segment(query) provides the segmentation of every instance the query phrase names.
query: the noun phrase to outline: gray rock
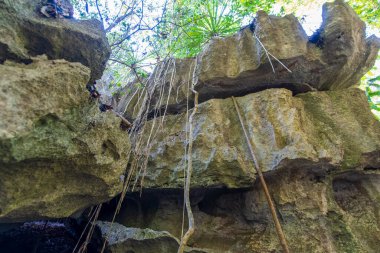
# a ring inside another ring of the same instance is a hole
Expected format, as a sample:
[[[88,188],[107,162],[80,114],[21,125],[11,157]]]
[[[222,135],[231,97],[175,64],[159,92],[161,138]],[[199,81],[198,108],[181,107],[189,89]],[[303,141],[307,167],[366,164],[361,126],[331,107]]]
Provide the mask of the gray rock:
[[[8,59],[20,62],[31,63],[31,57],[44,54],[50,59],[65,59],[72,62],[79,62],[91,69],[91,82],[100,78],[102,74],[110,54],[110,49],[102,26],[100,22],[95,20],[56,19],[43,17],[37,12],[41,1],[37,0],[32,0],[28,1],[22,0],[0,0],[0,64]]]
[[[356,168],[380,168],[380,124],[370,112],[364,91],[353,89],[337,91],[303,93],[293,97],[291,91],[284,89],[270,89],[264,91],[237,98],[242,114],[246,121],[246,128],[252,139],[255,153],[263,171],[290,170],[295,168],[326,169],[342,170]],[[226,99],[213,99],[199,105],[199,109],[194,119],[194,137],[192,158],[193,162],[192,187],[207,187],[226,186],[230,188],[242,188],[251,186],[256,177],[243,133],[231,98]],[[178,115],[167,115],[164,120],[162,117],[147,122],[146,129],[153,129],[149,144],[146,143],[149,135],[145,134],[145,145],[150,152],[147,168],[144,172],[144,188],[182,188],[185,165],[185,147],[187,143],[186,112]]]
[[[133,80],[135,81],[130,82],[124,87],[116,92],[111,98],[114,105],[114,110],[119,113],[123,115],[130,120],[136,118],[139,112],[139,110],[142,105],[146,93],[144,89],[138,80]],[[145,79],[141,81],[145,82]]]
[[[101,221],[97,221],[96,224],[100,229],[103,237],[107,242],[107,250],[111,253],[123,253],[127,252],[144,253],[176,253],[179,246],[179,240],[166,231],[156,231],[146,228],[146,229],[126,227],[120,224]],[[210,253],[207,251],[188,248],[184,252],[191,253]]]
[[[0,222],[12,222],[38,219],[67,217],[86,207],[109,200],[121,191],[122,183],[120,177],[124,172],[127,162],[126,158],[130,148],[128,135],[119,128],[120,120],[110,113],[100,113],[96,105],[88,100],[89,96],[85,86],[90,76],[90,70],[79,63],[71,63],[64,60],[50,60],[33,58],[33,63],[27,65],[8,62],[0,66],[0,108],[0,178]]]

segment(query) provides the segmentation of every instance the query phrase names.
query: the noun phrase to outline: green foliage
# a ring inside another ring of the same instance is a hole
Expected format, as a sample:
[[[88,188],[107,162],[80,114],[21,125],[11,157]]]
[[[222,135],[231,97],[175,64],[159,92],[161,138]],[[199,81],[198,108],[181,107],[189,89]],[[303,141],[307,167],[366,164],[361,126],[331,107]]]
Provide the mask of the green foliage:
[[[124,68],[117,67],[118,69],[133,68],[140,74],[145,75],[153,69],[147,65],[152,65],[168,57],[188,57],[195,56],[210,39],[216,36],[227,36],[238,31],[244,22],[247,24],[252,21],[256,11],[260,9],[269,11],[274,3],[274,0],[198,0],[180,0],[176,1],[170,0],[157,4],[155,0],[129,1],[130,2],[116,0],[112,1],[100,0],[72,0],[77,12],[76,16],[83,19],[94,18],[101,20],[107,32],[108,39],[112,48],[110,67],[114,68],[118,65],[123,64]],[[131,73],[136,71],[126,71]]]
[[[348,2],[353,8],[358,15],[371,27],[376,29],[380,29],[380,2],[377,0],[349,0]]]
[[[370,103],[370,108],[375,111],[375,115],[380,119],[379,117],[380,115],[380,75],[379,75],[374,78],[369,79],[366,88],[366,92],[368,99],[369,105]]]
[[[153,67],[148,67],[168,57],[186,57],[195,56],[209,40],[216,36],[227,36],[236,32],[244,25],[252,21],[257,10],[271,12],[275,3],[274,0],[170,0],[163,1],[147,0],[133,0],[129,1],[119,0],[73,0],[78,18],[97,18],[102,22],[107,32],[108,39],[112,47],[111,68],[121,64],[132,74],[136,72],[144,75],[152,71]],[[349,0],[351,4],[362,18],[374,27],[379,27],[380,8],[377,0]],[[322,2],[318,0],[309,1],[303,0],[284,0],[275,2],[282,7],[276,13],[281,14],[295,11],[313,2]],[[130,71],[133,67],[137,67],[136,71]]]
[[[368,100],[371,109],[375,116],[380,120],[380,74],[379,70],[380,62],[380,54],[379,52],[375,66],[367,73],[362,77],[361,82],[360,88],[364,90],[365,90]]]
[[[235,32],[239,27],[241,19],[235,12],[232,5],[230,4],[228,0],[223,0],[219,1],[217,0],[203,1],[199,0],[193,1],[182,1],[177,2],[175,9],[178,20],[177,33],[180,33],[180,43],[177,44],[174,50],[174,55],[180,57],[194,56],[199,52],[204,44],[214,36],[225,36]]]
[[[244,19],[251,23],[257,10],[262,9],[268,12],[275,1],[271,0],[266,1],[250,0],[242,0],[238,1],[222,0],[181,0],[176,2],[174,10],[174,14],[176,26],[173,32],[179,35],[179,42],[173,48],[173,55],[180,58],[194,56],[199,53],[204,45],[212,38],[218,36],[222,37],[230,35],[238,31],[241,27]]]
[[[253,17],[258,10],[262,10],[268,12],[269,12],[273,9],[272,8],[276,1],[274,0],[268,0],[264,1],[260,0],[240,0],[240,5],[237,6],[239,11],[240,15],[246,16],[248,15]]]

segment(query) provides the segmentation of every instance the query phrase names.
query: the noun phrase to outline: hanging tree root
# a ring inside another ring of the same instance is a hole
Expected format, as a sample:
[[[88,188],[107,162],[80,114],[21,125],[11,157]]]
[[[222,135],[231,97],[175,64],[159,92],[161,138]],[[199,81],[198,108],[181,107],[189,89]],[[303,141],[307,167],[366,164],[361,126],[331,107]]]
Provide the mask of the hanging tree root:
[[[183,253],[188,241],[194,232],[195,230],[194,217],[191,209],[190,198],[190,187],[192,168],[192,156],[193,134],[193,118],[197,111],[198,107],[198,92],[193,89],[191,90],[194,94],[194,107],[192,112],[189,118],[189,145],[187,153],[188,162],[187,165],[187,172],[185,186],[184,195],[184,199],[186,207],[186,210],[188,218],[188,230],[182,238],[178,249],[178,253]]]
[[[269,192],[268,188],[262,173],[255,155],[254,154],[252,145],[250,139],[248,135],[241,115],[239,107],[235,98],[236,97],[232,97],[233,102],[241,125],[241,127],[243,130],[248,147],[254,163],[254,167],[258,175],[266,197],[271,213],[276,229],[280,242],[285,253],[289,253],[289,249],[280,223],[278,219],[274,204]]]

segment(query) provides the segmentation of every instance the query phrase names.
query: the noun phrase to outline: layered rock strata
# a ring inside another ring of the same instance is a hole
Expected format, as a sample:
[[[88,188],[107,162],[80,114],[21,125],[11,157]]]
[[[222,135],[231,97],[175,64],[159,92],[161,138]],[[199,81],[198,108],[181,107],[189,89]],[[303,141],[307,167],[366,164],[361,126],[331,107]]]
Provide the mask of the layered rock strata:
[[[255,154],[263,171],[290,170],[301,168],[341,171],[353,169],[380,168],[380,124],[374,117],[368,108],[367,98],[362,90],[350,89],[342,91],[310,92],[292,97],[291,91],[284,89],[270,89],[236,98],[246,122],[246,127],[251,138]],[[232,99],[212,99],[199,105],[198,111],[193,120],[193,164],[192,187],[200,187],[225,186],[229,188],[250,187],[256,178],[251,159]],[[148,166],[144,173],[144,188],[177,188],[183,186],[183,172],[186,167],[185,148],[188,142],[186,113],[175,115],[166,115],[163,130],[158,130],[155,138],[149,143],[150,151]],[[160,124],[161,117],[147,122],[147,129]]]
[[[88,94],[85,85],[89,78],[90,69],[78,63],[72,63],[62,60],[33,59],[33,63],[27,65],[7,62],[0,66],[1,111],[0,138],[0,221],[20,221],[37,219],[66,217],[81,209],[106,200],[116,195],[121,189],[123,173],[127,164],[126,158],[130,146],[127,134],[119,128],[120,120],[111,114],[101,114],[95,104],[88,100]]]
[[[197,57],[185,59],[169,59],[158,66],[147,82],[147,88],[152,98],[147,109],[151,118],[154,114],[177,113],[186,110],[187,106],[193,107],[193,94],[189,91],[189,87],[194,86],[199,93],[199,101],[203,102],[213,98],[226,98],[233,95],[238,96],[270,88],[286,88],[291,90],[296,94],[314,90],[339,90],[358,85],[360,78],[374,65],[380,45],[380,40],[375,36],[366,37],[365,24],[347,3],[339,0],[331,3],[326,3],[323,7],[323,23],[313,36],[308,37],[297,19],[292,15],[281,17],[268,15],[264,12],[258,12],[252,25],[229,37],[214,37]],[[124,114],[129,117],[136,116],[129,110]],[[125,96],[134,95],[130,93]]]
[[[197,58],[177,60],[172,59],[158,66],[147,82],[147,89],[152,99],[143,101],[134,97],[121,98],[132,118],[147,111],[149,120],[153,114],[165,112],[171,114],[148,121],[144,126],[143,142],[147,142],[142,151],[148,158],[147,167],[138,168],[144,180],[142,193],[129,192],[114,225],[104,221],[113,220],[117,199],[103,205],[97,224],[110,252],[176,252],[182,231],[183,213],[183,185],[186,162],[185,150],[188,143],[188,113],[182,111],[192,103],[191,85],[200,93],[200,105],[194,119],[193,164],[191,203],[195,218],[195,232],[188,245],[187,252],[221,253],[281,252],[268,207],[254,171],[239,121],[230,96],[236,96],[257,156],[275,203],[291,252],[377,252],[379,248],[380,123],[371,115],[364,93],[356,89],[347,89],[357,84],[364,73],[373,65],[380,43],[376,37],[366,38],[364,24],[347,4],[340,0],[324,5],[324,21],[317,33],[309,39],[294,16],[275,17],[259,12],[253,25],[228,38],[214,38]],[[40,18],[34,9],[38,1],[16,1],[0,0],[0,30],[6,36],[0,37],[0,119],[0,222],[10,222],[67,217],[87,207],[107,201],[121,191],[130,150],[129,136],[119,128],[120,120],[109,114],[101,114],[89,98],[84,84],[99,77],[109,52],[103,33],[95,21],[56,20]],[[130,109],[141,104],[142,109],[138,115]],[[47,57],[33,57],[41,53]]]
[[[291,252],[377,252],[379,247],[379,227],[380,124],[371,113],[364,92],[353,88],[373,65],[380,45],[378,37],[366,37],[364,24],[347,4],[342,1],[324,4],[322,27],[312,36],[308,38],[294,16],[275,17],[259,12],[252,29],[247,28],[230,37],[213,39],[197,57],[186,59],[171,59],[158,66],[147,82],[147,91],[152,99],[144,102],[142,112],[148,114],[148,121],[145,126],[144,151],[149,153],[147,167],[140,170],[143,186],[142,193],[129,193],[120,213],[116,218],[117,230],[128,231],[132,227],[167,232],[179,239],[182,233],[182,223],[187,227],[186,216],[183,222],[183,187],[187,157],[185,153],[189,143],[188,134],[189,128],[188,117],[192,111],[185,112],[193,103],[190,89],[193,85],[200,95],[200,104],[193,120],[193,151],[191,155],[193,167],[190,199],[195,218],[195,232],[188,245],[202,252],[229,253],[282,252],[261,186],[257,180],[239,120],[230,96],[236,96],[256,155],[269,187]],[[108,211],[111,205],[100,216],[104,221],[112,218]],[[126,115],[135,116],[128,108]]]
[[[126,158],[130,149],[128,134],[120,129],[120,119],[109,113],[101,114],[95,102],[89,100],[86,84],[101,76],[110,52],[109,46],[99,21],[83,21],[63,19],[44,18],[38,15],[39,1],[16,1],[0,0],[0,153],[0,222],[14,222],[41,219],[68,217],[88,207],[108,200],[118,194],[122,188],[124,170],[128,162]]]

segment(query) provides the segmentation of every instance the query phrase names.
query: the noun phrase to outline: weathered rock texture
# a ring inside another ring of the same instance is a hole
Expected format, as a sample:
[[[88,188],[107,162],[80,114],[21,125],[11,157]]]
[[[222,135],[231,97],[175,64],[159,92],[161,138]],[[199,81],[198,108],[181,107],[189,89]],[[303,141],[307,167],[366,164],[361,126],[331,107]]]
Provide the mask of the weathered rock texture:
[[[357,168],[380,167],[380,124],[369,111],[366,97],[363,91],[356,89],[350,89],[343,91],[310,92],[293,97],[291,91],[284,89],[270,89],[264,91],[236,98],[240,107],[259,162],[264,171],[272,171],[280,169],[289,170],[297,168],[345,170]],[[192,187],[226,186],[230,188],[250,187],[255,179],[255,173],[250,161],[250,156],[232,99],[213,99],[199,105],[199,110],[194,118],[193,161]],[[144,187],[174,188],[183,186],[183,173],[185,166],[185,147],[188,142],[186,138],[186,113],[176,115],[166,115],[164,123],[164,127],[151,142],[150,157],[144,180]],[[156,127],[163,118],[156,118]],[[147,129],[151,128],[153,120],[148,122]]]
[[[48,218],[67,217],[89,206],[103,202],[113,197],[121,191],[123,173],[128,162],[125,158],[129,152],[130,146],[128,135],[119,128],[120,120],[110,113],[101,114],[94,102],[89,100],[86,84],[100,78],[110,53],[110,49],[100,22],[95,20],[81,21],[70,19],[58,19],[42,17],[38,12],[42,2],[37,0],[27,1],[20,0],[14,1],[0,0],[0,105],[2,109],[0,115],[0,222],[9,222]]]
[[[137,253],[138,252],[169,252],[175,250],[178,246],[178,240],[169,233],[164,231],[156,231],[149,229],[131,228],[127,228],[121,225],[116,223],[102,222],[97,222],[97,226],[100,228],[103,235],[107,239],[108,243],[109,251],[113,253],[122,253],[130,250]]]
[[[192,99],[189,89],[193,84],[199,92],[201,105],[194,119],[193,166],[191,203],[195,217],[195,233],[189,242],[187,252],[220,253],[281,252],[269,210],[255,173],[238,118],[230,96],[236,96],[257,156],[275,203],[291,252],[377,252],[380,247],[380,186],[380,123],[371,115],[364,92],[351,88],[373,64],[380,44],[376,37],[365,38],[364,24],[346,3],[335,1],[324,6],[324,21],[318,32],[309,39],[294,16],[275,17],[259,12],[253,30],[245,29],[229,38],[215,38],[197,58],[170,61],[161,64],[149,79],[146,91],[153,97],[152,101],[126,97],[122,99],[132,117],[134,104],[142,104],[142,112],[154,113],[166,111],[174,115],[156,118],[136,127],[132,133],[151,141],[145,146],[138,143],[133,158],[148,156],[146,171],[142,160],[134,161],[144,178],[142,195],[132,192],[128,194],[114,225],[106,222],[98,222],[110,252],[148,252],[167,253],[176,252],[181,234],[183,217],[183,187],[188,129],[187,113],[181,112]],[[32,10],[37,2],[0,0],[0,50],[0,109],[0,223],[69,216],[82,209],[108,200],[120,192],[130,146],[127,134],[119,129],[120,120],[109,114],[101,114],[89,100],[84,84],[100,75],[109,51],[101,32],[92,32],[88,22],[42,19]],[[111,220],[115,211],[114,200],[104,205],[99,220]],[[273,59],[274,74],[266,52],[281,60],[291,72]],[[47,58],[33,56],[46,53]]]
[[[40,15],[37,10],[41,1],[37,0],[0,0],[0,63],[8,59],[20,62],[31,63],[31,57],[43,54],[47,55],[49,59],[65,59],[71,62],[79,62],[91,69],[91,76],[90,81],[92,82],[101,77],[110,53],[110,49],[101,24],[98,20],[87,20],[61,19],[45,18]]]
[[[336,252],[378,252],[380,237],[380,222],[379,218],[380,178],[379,170],[369,170],[362,172],[350,172],[339,174],[304,168],[301,169],[284,170],[280,173],[266,177],[268,186],[276,204],[279,217],[291,252],[331,253]],[[189,246],[198,248],[200,252],[219,253],[259,253],[282,252],[260,183],[256,182],[254,186],[248,190],[205,189],[193,190],[191,199],[195,220],[195,233],[190,241]],[[130,195],[116,220],[120,223],[129,226],[168,231],[173,235],[179,237],[181,233],[183,198],[183,191],[145,191],[141,197],[137,194]],[[178,251],[161,251],[157,249],[157,253],[174,253]]]
[[[225,98],[232,95],[239,96],[269,88],[286,88],[292,90],[295,94],[315,90],[338,90],[357,85],[361,77],[374,65],[380,45],[380,40],[374,36],[366,38],[365,25],[349,5],[340,0],[330,3],[326,3],[323,8],[323,23],[317,32],[309,39],[296,17],[289,15],[283,17],[271,16],[263,12],[258,12],[253,26],[255,31],[246,28],[234,35],[226,38],[214,37],[196,58],[182,59],[171,59],[159,65],[147,83],[148,89],[153,95],[148,110],[151,118],[154,111],[173,113],[185,110],[187,104],[192,107],[193,94],[189,90],[192,84],[199,93],[200,102],[213,98]],[[275,58],[283,62],[281,64]]]
[[[151,229],[130,228],[116,223],[104,222],[95,222],[100,229],[104,238],[108,241],[107,249],[109,253],[123,253],[127,252],[144,253],[155,253],[160,252],[164,253],[177,252],[179,245],[179,240],[166,231],[155,231]],[[205,253],[207,252],[189,248],[184,252],[191,253]]]
[[[116,195],[121,189],[121,177],[127,163],[126,158],[130,146],[127,134],[119,129],[120,120],[110,113],[101,114],[96,105],[88,100],[88,93],[85,86],[89,78],[90,69],[78,63],[71,63],[64,60],[48,60],[41,58],[28,65],[7,62],[0,66],[0,105],[2,109],[0,115],[0,221],[20,221],[44,218],[66,217],[81,209],[107,200]]]

